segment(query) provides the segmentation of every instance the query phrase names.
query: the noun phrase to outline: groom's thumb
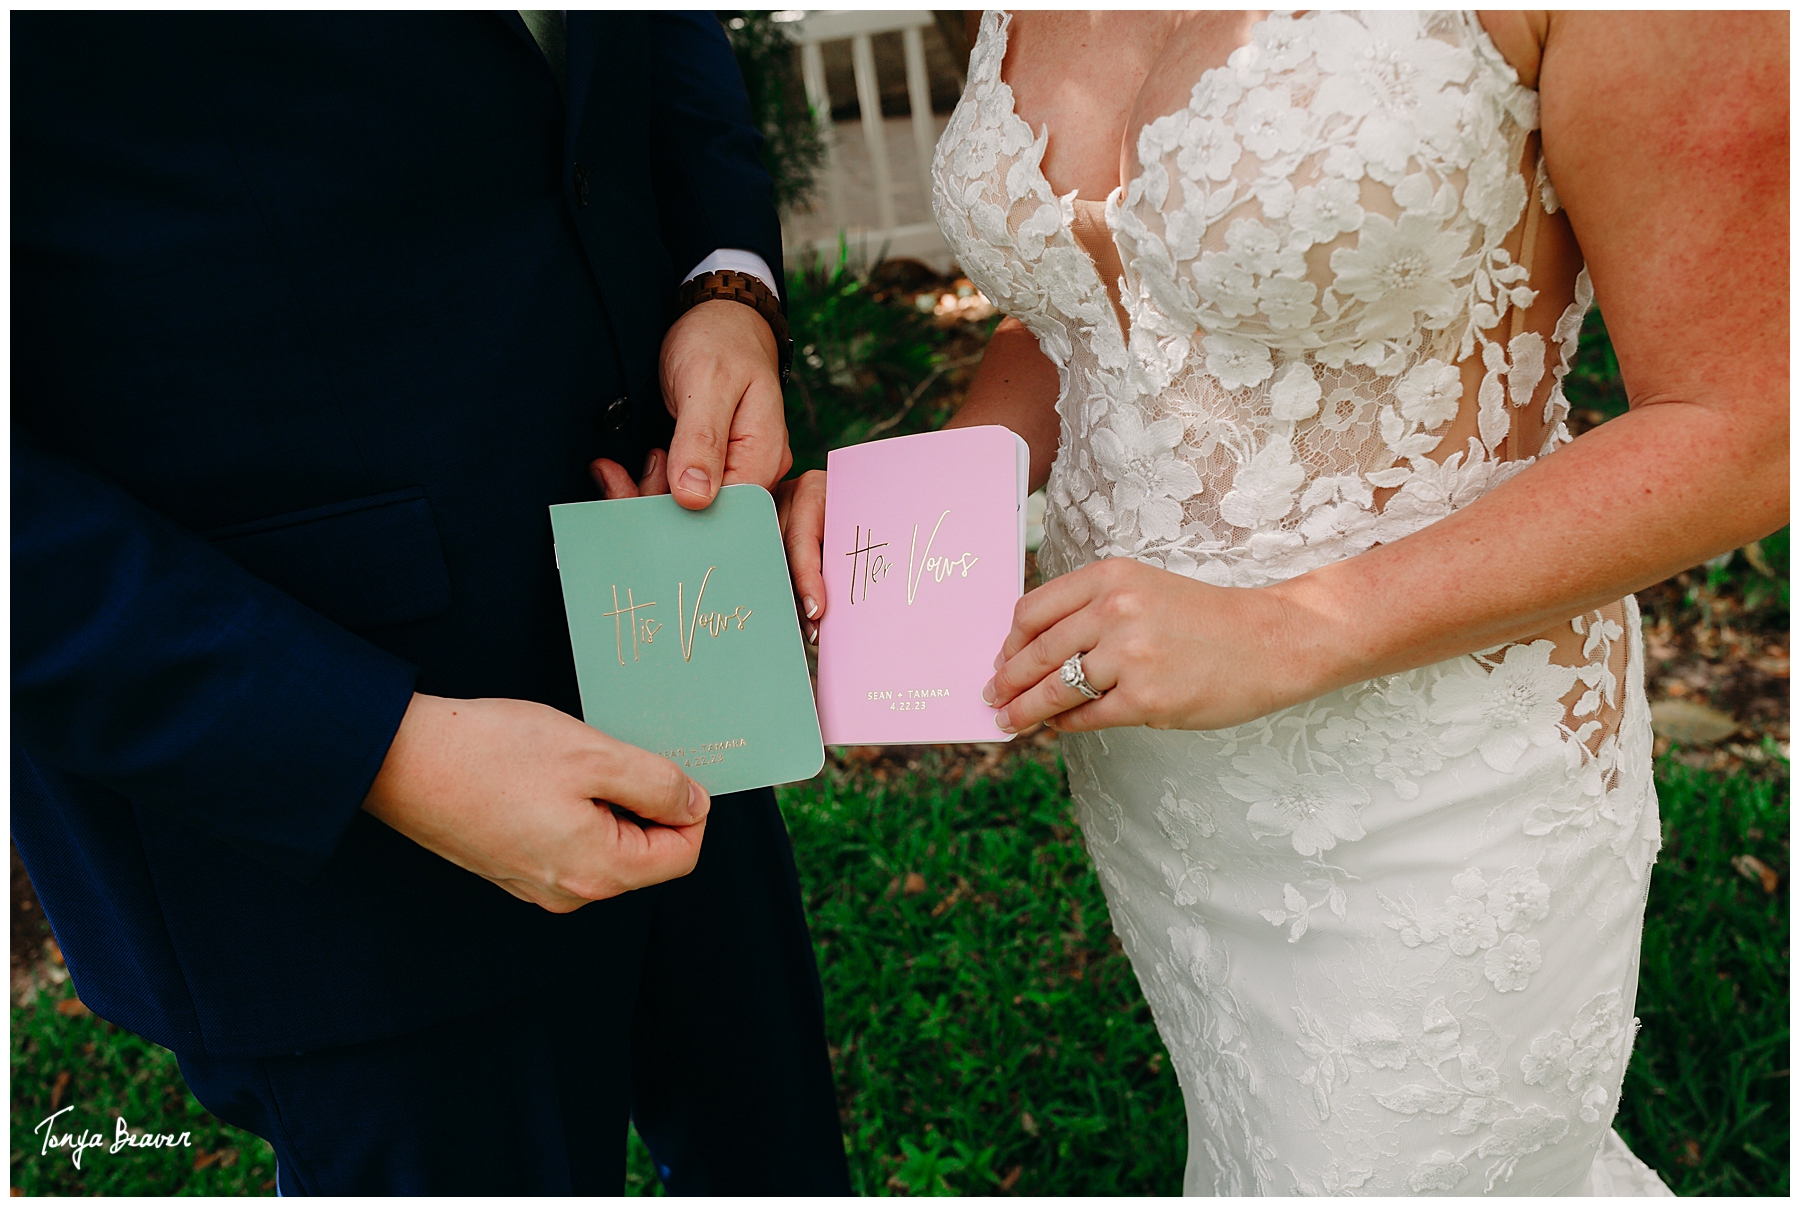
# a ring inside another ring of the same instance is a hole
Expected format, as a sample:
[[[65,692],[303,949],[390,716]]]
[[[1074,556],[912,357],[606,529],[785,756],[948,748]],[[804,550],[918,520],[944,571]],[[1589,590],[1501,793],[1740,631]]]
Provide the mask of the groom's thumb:
[[[679,504],[690,509],[701,509],[711,504],[721,486],[734,407],[730,404],[721,405],[692,395],[684,402],[669,449],[669,486]]]
[[[704,820],[710,809],[710,797],[706,790],[689,778],[670,760],[637,747],[599,735],[608,747],[601,760],[599,771],[589,791],[590,796],[622,807],[642,820],[668,826],[685,827]]]

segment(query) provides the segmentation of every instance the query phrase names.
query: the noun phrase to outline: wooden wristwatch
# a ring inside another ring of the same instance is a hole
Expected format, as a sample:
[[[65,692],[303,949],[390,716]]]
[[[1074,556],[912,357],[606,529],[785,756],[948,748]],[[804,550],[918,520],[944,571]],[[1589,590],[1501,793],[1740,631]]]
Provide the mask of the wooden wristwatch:
[[[777,345],[780,382],[785,386],[792,371],[793,344],[779,300],[762,280],[752,274],[731,270],[714,270],[685,282],[678,291],[675,312],[676,319],[701,302],[716,299],[732,300],[752,307],[766,320],[774,336]]]

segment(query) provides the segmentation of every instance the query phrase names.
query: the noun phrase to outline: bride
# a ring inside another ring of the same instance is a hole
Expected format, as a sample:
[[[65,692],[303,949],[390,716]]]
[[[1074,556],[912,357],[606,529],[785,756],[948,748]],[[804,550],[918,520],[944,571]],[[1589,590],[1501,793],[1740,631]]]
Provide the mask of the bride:
[[[987,695],[1007,733],[1044,721],[1059,730],[1087,846],[1187,1098],[1189,1193],[1668,1194],[1610,1129],[1633,1036],[1639,940],[1650,866],[1660,843],[1635,589],[1776,529],[1786,518],[1786,18],[1766,15],[1042,13],[982,16],[966,92],[937,150],[935,210],[963,270],[1006,313],[956,425],[1004,423],[1031,443],[1034,484],[1049,481],[1043,586],[1021,600]],[[1561,384],[1594,299],[1602,303],[1633,403],[1631,413],[1571,442]],[[819,601],[816,478],[785,498],[799,594]]]

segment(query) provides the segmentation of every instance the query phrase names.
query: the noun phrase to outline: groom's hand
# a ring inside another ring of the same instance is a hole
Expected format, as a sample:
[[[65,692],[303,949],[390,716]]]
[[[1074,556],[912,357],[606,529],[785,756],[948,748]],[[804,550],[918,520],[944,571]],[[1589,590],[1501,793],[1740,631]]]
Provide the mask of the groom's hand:
[[[613,739],[549,706],[513,699],[451,699],[415,694],[364,805],[369,813],[432,852],[491,881],[517,897],[561,914],[591,902],[685,875],[696,865],[710,805],[709,795],[666,759]]]
[[[724,484],[754,483],[772,490],[791,467],[776,343],[767,321],[749,306],[731,300],[715,299],[700,303],[682,315],[668,331],[661,347],[660,374],[662,393],[677,425],[669,450],[666,480],[677,502],[691,510],[707,507]]]

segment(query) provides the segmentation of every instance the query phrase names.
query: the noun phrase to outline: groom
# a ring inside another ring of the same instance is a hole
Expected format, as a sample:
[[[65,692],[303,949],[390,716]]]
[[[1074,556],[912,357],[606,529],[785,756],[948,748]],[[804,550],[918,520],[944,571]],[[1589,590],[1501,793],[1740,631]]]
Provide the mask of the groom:
[[[676,1193],[848,1192],[817,983],[786,832],[768,790],[709,800],[670,764],[582,726],[545,508],[597,495],[589,471],[644,466],[687,507],[705,507],[725,481],[775,482],[788,467],[777,372],[779,234],[741,81],[716,20],[704,13],[445,14],[16,14],[14,18],[13,832],[84,1001],[100,1015],[175,1050],[200,1101],[275,1145],[282,1193],[620,1193],[628,1111]]]

